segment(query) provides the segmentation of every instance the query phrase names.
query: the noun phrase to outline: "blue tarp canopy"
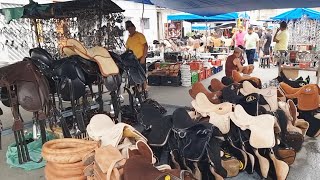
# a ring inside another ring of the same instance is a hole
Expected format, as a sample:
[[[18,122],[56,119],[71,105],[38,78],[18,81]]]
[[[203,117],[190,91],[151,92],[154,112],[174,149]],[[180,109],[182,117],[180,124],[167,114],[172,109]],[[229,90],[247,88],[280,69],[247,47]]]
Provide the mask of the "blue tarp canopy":
[[[210,30],[210,26],[208,26],[205,24],[192,24],[192,30]]]
[[[259,0],[261,1],[253,0],[130,0],[128,1],[143,2],[146,4],[153,4],[157,6],[164,7],[184,12],[205,16],[211,16],[219,14],[223,14],[231,12],[239,12],[252,10],[267,9],[292,8],[299,8],[303,7],[305,8],[316,7],[320,7],[320,0]]]
[[[219,15],[206,17],[207,16],[201,16],[193,14],[187,13],[179,13],[168,15],[167,18],[169,20],[181,20],[195,22],[202,22],[209,21],[207,22],[220,21],[233,21],[239,18],[244,18],[249,19],[249,15],[246,13],[245,12],[241,13],[236,12],[232,12],[232,13],[223,14]]]
[[[320,12],[316,11],[312,9],[306,8],[298,8],[291,10],[278,15],[271,18],[271,19],[276,20],[293,20],[300,19],[304,16],[306,16],[310,19],[320,19]]]

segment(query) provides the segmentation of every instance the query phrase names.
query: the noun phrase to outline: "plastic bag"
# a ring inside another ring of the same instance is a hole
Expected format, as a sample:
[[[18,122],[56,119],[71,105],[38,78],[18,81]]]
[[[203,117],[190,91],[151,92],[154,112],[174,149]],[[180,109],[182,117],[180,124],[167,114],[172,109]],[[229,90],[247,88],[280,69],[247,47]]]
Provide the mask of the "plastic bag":
[[[41,160],[42,156],[41,157],[42,144],[41,137],[37,140],[32,141],[32,133],[29,133],[25,135],[26,142],[31,141],[33,142],[28,143],[27,146],[28,148],[31,161],[21,164],[19,164],[16,144],[15,142],[9,145],[6,154],[6,162],[11,166],[9,167],[14,167],[21,168],[28,171],[38,169],[44,167],[46,164],[46,162],[43,158],[41,162],[37,163],[37,161]],[[47,140],[48,141],[54,139],[54,136],[50,133],[46,132]]]

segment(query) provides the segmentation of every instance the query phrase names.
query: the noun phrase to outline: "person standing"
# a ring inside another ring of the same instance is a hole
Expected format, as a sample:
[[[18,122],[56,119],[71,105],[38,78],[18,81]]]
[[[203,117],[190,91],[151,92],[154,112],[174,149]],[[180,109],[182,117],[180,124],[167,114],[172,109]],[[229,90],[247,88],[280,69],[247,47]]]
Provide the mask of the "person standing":
[[[126,30],[128,30],[129,34],[129,36],[126,42],[126,48],[132,50],[134,54],[137,58],[140,64],[146,73],[147,68],[146,67],[146,59],[148,51],[148,45],[145,36],[141,33],[136,31],[136,28],[134,24],[130,21],[126,21],[125,24]],[[144,86],[144,87],[147,92],[147,85],[145,81]]]
[[[253,32],[253,28],[249,26],[247,34],[244,37],[244,41],[246,52],[246,53],[248,64],[254,64],[254,56],[256,52],[256,49],[259,49],[259,37],[257,33]]]
[[[287,23],[283,21],[280,24],[280,28],[278,28],[273,38],[273,42],[275,42],[276,43],[274,47],[274,52],[286,52],[288,49],[289,34],[287,30]],[[276,62],[279,66],[280,69],[280,63],[283,63],[278,61],[280,61],[280,58],[278,58],[274,60],[276,61]],[[279,72],[280,74],[280,70],[279,68]]]
[[[234,37],[235,45],[237,47],[241,47],[239,48],[244,49],[245,44],[244,43],[244,37],[246,33],[243,31],[243,27],[241,26],[240,25],[238,32],[237,31]]]
[[[263,38],[264,41],[263,42],[262,48],[263,52],[264,57],[265,56],[270,55],[271,49],[271,44],[272,40],[271,29],[267,29],[265,34]],[[273,65],[273,62],[270,56],[271,65],[272,63]]]
[[[278,28],[274,36],[273,41],[276,43],[274,49],[276,51],[284,51],[288,50],[289,32],[288,34],[287,27],[287,23],[283,21],[280,24],[280,28]]]

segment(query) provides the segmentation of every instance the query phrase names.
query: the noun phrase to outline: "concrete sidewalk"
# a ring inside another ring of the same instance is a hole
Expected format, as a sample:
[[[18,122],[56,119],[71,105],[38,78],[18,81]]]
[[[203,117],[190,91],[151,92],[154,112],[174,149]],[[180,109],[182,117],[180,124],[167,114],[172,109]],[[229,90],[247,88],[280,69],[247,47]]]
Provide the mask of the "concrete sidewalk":
[[[287,179],[290,180],[317,180],[320,176],[320,143],[319,138],[307,138],[302,149],[297,155],[295,163],[291,167],[289,175]],[[43,169],[31,171],[26,171],[19,169],[9,167],[6,163],[6,159],[5,155],[7,150],[7,146],[15,141],[12,134],[1,137],[3,138],[2,146],[3,148],[0,152],[0,169],[1,179],[6,180],[38,180],[45,179]],[[149,92],[150,98],[154,99],[162,104],[166,104],[182,106],[191,106],[191,98],[188,93],[189,87],[150,87]],[[252,76],[259,76],[263,82],[267,82],[277,76],[277,68],[274,67],[269,69],[258,68],[258,64],[256,62],[256,68]],[[3,108],[4,115],[0,117],[6,127],[12,126],[12,117],[10,109],[0,104],[0,107]],[[249,175],[244,172],[231,179],[248,180],[261,179],[257,174]],[[207,87],[210,83],[211,78],[221,79],[224,75],[224,71],[214,75],[210,78],[201,82]],[[301,72],[301,74],[304,78],[308,75],[310,75],[312,83],[315,83],[316,77],[314,72]],[[26,119],[31,119],[32,113],[23,112],[23,116]]]

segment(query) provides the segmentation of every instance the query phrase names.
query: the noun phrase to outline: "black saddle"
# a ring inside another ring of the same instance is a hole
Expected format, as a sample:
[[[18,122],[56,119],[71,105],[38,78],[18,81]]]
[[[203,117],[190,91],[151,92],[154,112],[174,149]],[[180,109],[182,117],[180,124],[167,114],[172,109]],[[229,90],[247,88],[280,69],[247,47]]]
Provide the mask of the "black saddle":
[[[122,54],[121,57],[124,67],[126,70],[131,81],[130,85],[131,84],[143,84],[146,80],[145,70],[142,68],[138,60],[133,53],[133,52],[129,50]]]
[[[179,108],[174,111],[172,116],[173,126],[173,131],[176,135],[178,143],[178,148],[180,152],[180,155],[186,159],[192,161],[196,161],[196,162],[200,161],[203,156],[206,152],[206,148],[212,136],[213,130],[213,126],[209,123],[198,123],[193,121],[187,112],[184,108]]]
[[[284,73],[283,72],[282,70],[280,73],[280,77],[279,75],[276,79],[279,81],[277,82],[283,82],[289,85],[294,88],[299,88],[307,84],[309,84],[310,80],[310,79],[309,75],[306,79],[306,81],[302,79],[304,78],[300,77],[298,79],[294,80],[293,81],[286,77]]]
[[[243,97],[242,95],[238,95],[239,87],[239,85],[232,84],[222,89],[222,100],[226,102],[234,103],[235,104],[239,103],[239,102]]]
[[[149,104],[146,104],[141,107],[140,114],[140,118],[141,122],[145,128],[144,132],[143,133],[148,140],[149,145],[152,146],[160,147],[164,146],[167,142],[173,125],[172,122],[171,116],[163,116],[160,111],[153,106]]]
[[[72,100],[70,87],[71,87],[75,90],[73,94],[74,99],[78,99],[84,95],[85,91],[86,81],[84,73],[80,67],[73,61],[69,61],[68,58],[59,60],[55,64],[54,70],[54,74],[60,79],[59,87],[61,96],[64,101],[70,101]]]
[[[267,103],[264,98],[260,94],[254,93],[253,93],[246,96],[244,96],[239,100],[238,104],[239,104],[244,108],[247,113],[253,116],[256,116],[261,114],[265,114],[266,112],[265,108],[259,105],[267,105]]]

